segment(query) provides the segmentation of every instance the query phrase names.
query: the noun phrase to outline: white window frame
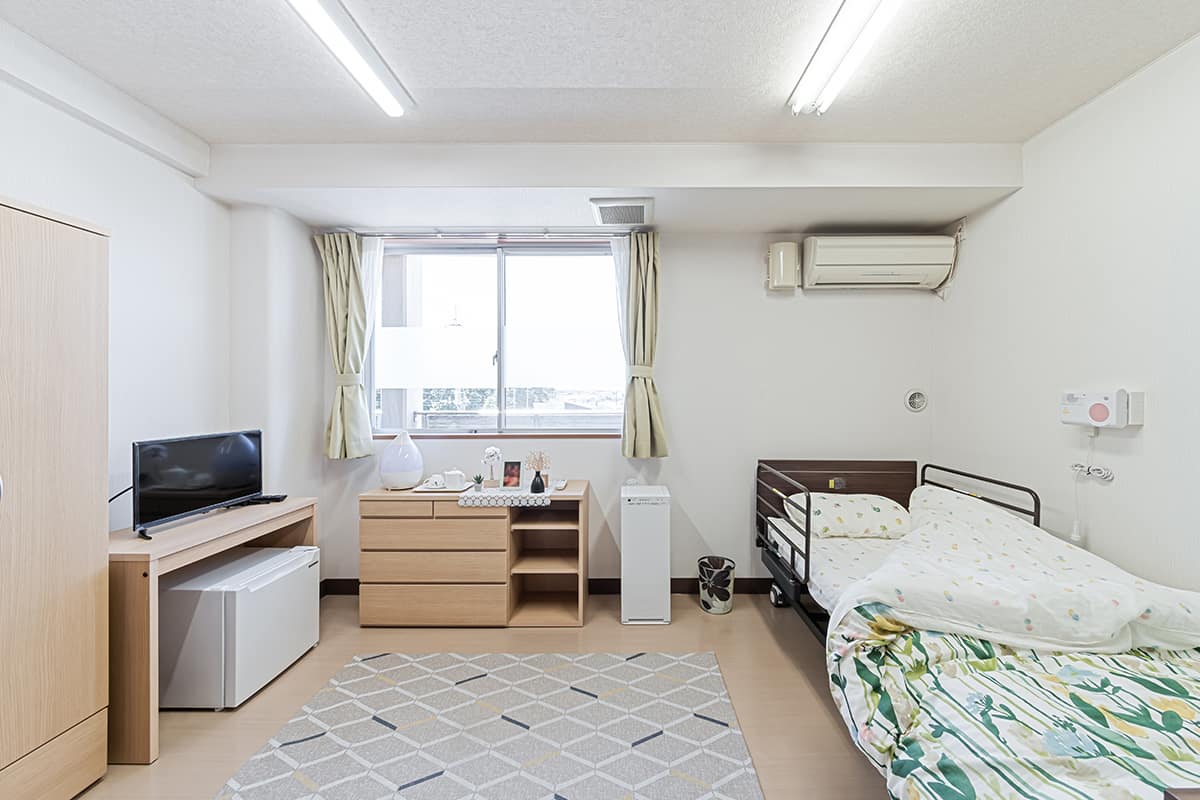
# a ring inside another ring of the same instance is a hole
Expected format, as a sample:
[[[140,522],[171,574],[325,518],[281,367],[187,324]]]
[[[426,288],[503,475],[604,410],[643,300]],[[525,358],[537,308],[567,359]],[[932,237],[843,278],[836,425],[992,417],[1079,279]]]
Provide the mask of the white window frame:
[[[390,240],[385,246],[384,257],[391,255],[493,254],[496,258],[497,300],[496,366],[497,429],[413,429],[409,432],[417,438],[505,437],[524,438],[620,438],[623,423],[617,423],[610,427],[578,429],[560,428],[508,428],[504,376],[506,305],[506,255],[612,255],[611,246],[606,242],[591,241],[574,243],[569,242],[500,244],[492,242],[484,244],[455,243],[443,245],[431,244],[407,244]],[[368,390],[369,409],[373,434],[387,438],[395,434],[401,429],[376,427],[375,405],[377,392],[374,373],[376,337],[372,335],[368,350],[364,374]],[[404,418],[409,416],[405,405]]]

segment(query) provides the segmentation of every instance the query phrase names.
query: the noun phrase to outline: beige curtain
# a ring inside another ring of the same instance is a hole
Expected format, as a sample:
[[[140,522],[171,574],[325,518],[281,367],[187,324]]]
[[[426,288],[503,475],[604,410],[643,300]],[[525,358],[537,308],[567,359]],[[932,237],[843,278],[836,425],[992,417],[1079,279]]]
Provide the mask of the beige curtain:
[[[332,408],[326,430],[325,454],[332,459],[360,458],[373,454],[372,429],[363,374],[366,353],[373,328],[375,279],[381,254],[381,242],[348,233],[328,233],[314,236],[323,264],[326,326],[330,353],[336,377]]]
[[[623,456],[631,458],[659,458],[668,456],[668,446],[659,396],[653,375],[658,323],[658,273],[659,259],[658,234],[653,232],[638,232],[630,235],[629,240],[613,242],[614,262],[617,270],[618,302],[621,312],[621,331],[629,377],[626,392],[622,446]]]

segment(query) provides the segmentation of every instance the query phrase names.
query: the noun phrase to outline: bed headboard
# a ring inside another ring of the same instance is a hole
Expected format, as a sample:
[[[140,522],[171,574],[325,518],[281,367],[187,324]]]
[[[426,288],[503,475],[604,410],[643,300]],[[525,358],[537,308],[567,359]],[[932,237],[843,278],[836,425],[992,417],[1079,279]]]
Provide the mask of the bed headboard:
[[[764,535],[768,517],[786,517],[783,498],[799,491],[791,481],[801,484],[811,492],[877,494],[896,501],[907,508],[911,494],[917,485],[917,461],[847,460],[809,460],[759,459],[756,473],[755,531]]]
[[[1028,487],[951,468],[928,464],[921,469],[919,482],[916,461],[848,460],[806,460],[760,459],[757,464],[770,468],[803,485],[811,492],[876,494],[895,500],[907,509],[912,492],[919,484],[936,486],[969,495],[1031,518],[1034,525],[1040,525],[1041,500],[1036,492]],[[781,501],[773,489],[790,496],[797,490],[794,486],[774,473],[756,469],[758,482],[756,489],[756,513],[768,516],[784,516]]]
[[[812,492],[877,494],[893,500],[907,508],[911,494],[917,485],[917,461],[845,460],[802,460],[760,459],[758,463],[778,471],[806,487]],[[795,488],[770,472],[762,472],[761,477],[768,485],[789,495],[795,492]],[[757,497],[760,505],[774,496],[760,485]]]

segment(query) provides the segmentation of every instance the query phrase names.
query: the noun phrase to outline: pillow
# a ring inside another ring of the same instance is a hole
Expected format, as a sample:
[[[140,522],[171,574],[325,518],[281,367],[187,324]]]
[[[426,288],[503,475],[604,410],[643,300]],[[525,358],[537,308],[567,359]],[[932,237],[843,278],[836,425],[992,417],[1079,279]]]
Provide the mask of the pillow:
[[[887,538],[901,538],[911,529],[909,513],[898,503],[882,496],[867,494],[845,494],[811,493],[812,504],[811,519],[812,527],[811,534],[818,537]],[[785,503],[786,512],[793,522],[802,527],[804,523],[804,515],[802,511]],[[788,498],[803,507],[806,497],[800,492]]]
[[[980,498],[965,493],[927,485],[917,486],[910,496],[911,523],[914,529],[947,516],[969,524],[982,524],[988,526],[998,524],[1010,530],[1029,524],[1024,519]]]

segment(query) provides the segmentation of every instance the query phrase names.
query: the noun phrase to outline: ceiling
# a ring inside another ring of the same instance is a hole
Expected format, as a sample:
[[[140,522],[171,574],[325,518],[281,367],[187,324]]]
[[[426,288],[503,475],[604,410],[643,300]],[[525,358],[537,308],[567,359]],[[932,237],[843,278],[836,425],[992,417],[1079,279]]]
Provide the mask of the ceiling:
[[[602,4],[553,0],[343,0],[419,105],[398,121],[381,114],[282,0],[210,0],[201,3],[136,0],[0,0],[0,17],[211,142],[274,143],[288,142],[629,141],[769,142],[774,141],[1020,142],[1200,30],[1200,3],[1190,0],[1001,0],[908,0],[827,116],[794,118],[785,109],[785,100],[838,4],[838,0],[608,0]]]

